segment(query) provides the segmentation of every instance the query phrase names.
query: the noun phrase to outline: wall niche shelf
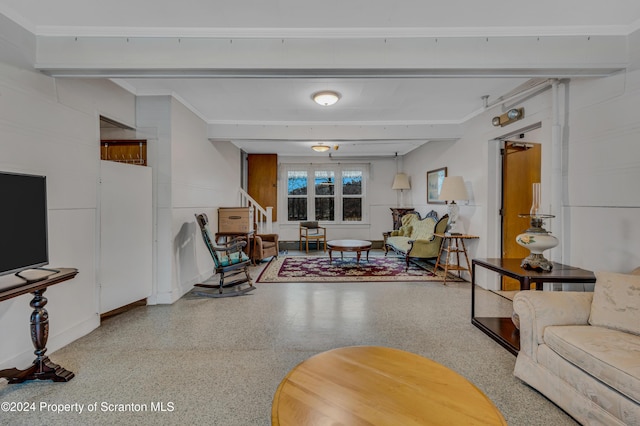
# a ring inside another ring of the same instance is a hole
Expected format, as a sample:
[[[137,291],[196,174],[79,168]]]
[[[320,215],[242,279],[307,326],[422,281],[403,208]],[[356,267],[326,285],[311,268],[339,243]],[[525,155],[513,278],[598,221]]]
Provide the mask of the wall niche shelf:
[[[147,165],[147,140],[109,140],[103,139],[101,142],[101,160],[111,161],[129,164],[145,166]]]

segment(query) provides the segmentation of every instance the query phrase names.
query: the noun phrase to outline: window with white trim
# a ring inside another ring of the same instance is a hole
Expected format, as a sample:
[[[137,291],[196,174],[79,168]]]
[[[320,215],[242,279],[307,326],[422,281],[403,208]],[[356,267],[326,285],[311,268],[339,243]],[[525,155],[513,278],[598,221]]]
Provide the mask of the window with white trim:
[[[368,165],[360,164],[284,164],[282,168],[284,185],[281,185],[286,201],[286,222],[311,221],[317,221],[337,223],[364,223],[368,221],[368,206],[366,194],[366,184],[368,177]]]

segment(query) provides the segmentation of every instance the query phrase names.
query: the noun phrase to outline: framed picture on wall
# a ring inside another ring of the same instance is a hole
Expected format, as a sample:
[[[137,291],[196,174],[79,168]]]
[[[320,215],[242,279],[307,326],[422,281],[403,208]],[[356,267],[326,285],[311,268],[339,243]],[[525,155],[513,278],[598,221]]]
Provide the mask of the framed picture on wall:
[[[427,203],[434,204],[445,204],[445,201],[440,201],[439,196],[442,185],[444,179],[447,175],[447,167],[440,168],[427,172]]]

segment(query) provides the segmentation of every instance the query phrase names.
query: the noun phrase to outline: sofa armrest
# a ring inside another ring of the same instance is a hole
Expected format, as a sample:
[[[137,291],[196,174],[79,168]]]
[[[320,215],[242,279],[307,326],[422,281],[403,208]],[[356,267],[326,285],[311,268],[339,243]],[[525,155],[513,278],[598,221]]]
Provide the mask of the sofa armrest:
[[[277,243],[279,239],[279,235],[277,234],[259,234],[255,236],[257,237],[256,238],[262,241],[268,241]]]
[[[435,239],[433,235],[430,240],[424,239],[409,240],[410,249],[408,254],[410,257],[423,258],[432,258],[437,257],[439,253],[440,245]]]
[[[537,346],[544,343],[543,335],[546,327],[554,325],[588,325],[593,293],[587,292],[549,292],[528,290],[518,292],[513,299],[513,310],[519,316],[520,330],[520,350],[525,352],[532,360],[537,360]]]

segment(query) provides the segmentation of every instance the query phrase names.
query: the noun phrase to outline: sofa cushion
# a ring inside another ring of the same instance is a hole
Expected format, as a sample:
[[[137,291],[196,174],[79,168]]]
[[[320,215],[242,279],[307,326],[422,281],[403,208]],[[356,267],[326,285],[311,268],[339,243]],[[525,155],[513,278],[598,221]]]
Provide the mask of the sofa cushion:
[[[393,236],[387,238],[386,244],[394,247],[398,251],[405,253],[412,247],[409,243],[410,238],[403,236]]]
[[[414,220],[412,223],[413,226],[409,237],[414,240],[422,239],[425,240],[432,240],[435,227],[437,221],[431,217],[420,220]]]
[[[563,358],[580,368],[599,380],[640,404],[640,336],[635,335],[604,327],[581,325],[583,326],[550,326],[545,328],[544,335],[544,341],[547,346]]]
[[[396,236],[410,236],[413,230],[413,226],[409,225],[407,225],[399,228],[396,234],[398,235]]]
[[[608,272],[596,272],[596,281],[589,321],[591,325],[611,328],[640,335],[640,275],[631,275]]]

